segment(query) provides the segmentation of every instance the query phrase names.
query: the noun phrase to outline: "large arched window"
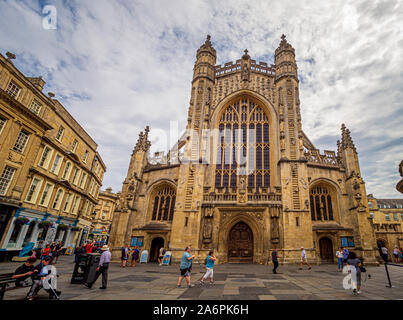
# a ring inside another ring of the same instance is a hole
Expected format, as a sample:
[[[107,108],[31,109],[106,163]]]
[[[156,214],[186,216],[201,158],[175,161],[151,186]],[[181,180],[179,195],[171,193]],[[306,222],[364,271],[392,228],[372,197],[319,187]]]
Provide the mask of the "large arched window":
[[[245,96],[225,107],[218,125],[219,132],[217,158],[215,176],[215,187],[220,188],[237,187],[237,174],[248,175],[248,179],[247,184],[249,188],[270,187],[270,155],[269,132],[269,121],[268,117],[261,106],[254,101]]]
[[[321,221],[334,220],[333,208],[332,201],[332,197],[327,187],[322,185],[318,185],[310,190],[310,197],[311,219],[314,221]]]
[[[172,221],[174,212],[176,196],[176,192],[171,186],[165,185],[158,188],[154,194],[154,198],[152,204],[153,204],[152,209],[152,214],[151,219],[161,221]]]

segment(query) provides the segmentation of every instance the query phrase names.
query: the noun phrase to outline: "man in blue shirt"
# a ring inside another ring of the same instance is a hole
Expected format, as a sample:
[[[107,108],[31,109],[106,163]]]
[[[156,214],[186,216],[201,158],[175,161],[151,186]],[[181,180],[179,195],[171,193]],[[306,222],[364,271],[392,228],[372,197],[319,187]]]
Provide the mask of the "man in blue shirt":
[[[343,252],[343,257],[344,261],[342,262],[347,263],[348,255],[349,257],[349,252],[346,248],[342,248]]]
[[[187,246],[184,253],[183,253],[180,265],[180,270],[181,274],[178,280],[177,287],[181,287],[181,283],[184,277],[186,280],[187,284],[189,288],[193,287],[195,286],[190,284],[190,271],[192,263],[192,261],[195,256],[190,254],[191,248],[189,245],[188,248]]]

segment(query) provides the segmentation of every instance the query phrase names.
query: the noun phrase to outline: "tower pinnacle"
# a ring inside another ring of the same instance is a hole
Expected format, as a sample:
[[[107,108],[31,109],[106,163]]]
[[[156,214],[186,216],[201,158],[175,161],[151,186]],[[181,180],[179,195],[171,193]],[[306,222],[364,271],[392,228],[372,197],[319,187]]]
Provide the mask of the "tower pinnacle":
[[[341,148],[344,150],[348,148],[352,148],[356,153],[356,149],[353,141],[351,137],[350,130],[346,128],[345,124],[343,123],[341,127],[342,133]]]
[[[141,150],[147,152],[149,149],[151,145],[151,143],[148,139],[148,134],[150,130],[148,125],[147,127],[146,125],[145,132],[144,134],[142,130],[139,134],[139,137],[137,141],[136,145],[133,151],[133,153],[134,153]]]

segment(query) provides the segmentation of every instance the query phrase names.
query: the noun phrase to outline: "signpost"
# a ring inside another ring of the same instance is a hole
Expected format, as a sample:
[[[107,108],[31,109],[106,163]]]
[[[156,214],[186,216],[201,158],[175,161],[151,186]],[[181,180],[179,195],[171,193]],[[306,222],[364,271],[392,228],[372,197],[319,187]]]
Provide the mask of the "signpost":
[[[171,251],[167,251],[164,256],[162,264],[164,265],[168,265],[170,264],[171,256]]]

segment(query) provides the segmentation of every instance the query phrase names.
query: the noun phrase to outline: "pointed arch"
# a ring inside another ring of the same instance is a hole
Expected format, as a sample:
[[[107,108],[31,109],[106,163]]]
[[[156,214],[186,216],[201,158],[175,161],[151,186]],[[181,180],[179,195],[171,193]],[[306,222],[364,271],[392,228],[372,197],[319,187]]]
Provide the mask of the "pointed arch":
[[[271,173],[270,162],[270,141],[269,137],[270,123],[270,115],[264,105],[258,100],[248,95],[238,95],[221,109],[216,127],[219,130],[216,149],[217,155],[215,158],[217,160],[215,168],[215,188],[221,188],[236,187],[238,181],[233,177],[239,174],[248,175],[248,188],[270,188],[270,177]],[[231,177],[231,183],[228,183],[228,177]],[[243,174],[241,169],[245,168]]]

